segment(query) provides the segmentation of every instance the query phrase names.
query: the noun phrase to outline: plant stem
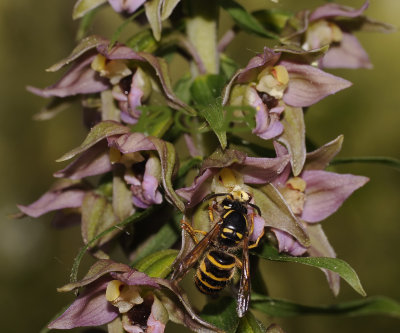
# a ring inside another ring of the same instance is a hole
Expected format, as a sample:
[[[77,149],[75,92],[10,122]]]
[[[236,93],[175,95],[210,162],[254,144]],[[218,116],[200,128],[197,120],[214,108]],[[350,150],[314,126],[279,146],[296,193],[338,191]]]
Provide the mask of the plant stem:
[[[193,44],[205,66],[207,73],[212,74],[217,74],[219,71],[219,57],[217,47],[218,17],[219,13],[217,1],[213,0],[205,0],[201,1],[197,0],[189,0],[187,4],[190,16],[187,21],[186,29],[189,40]],[[193,70],[198,71],[192,66]],[[197,77],[198,72],[195,73]]]

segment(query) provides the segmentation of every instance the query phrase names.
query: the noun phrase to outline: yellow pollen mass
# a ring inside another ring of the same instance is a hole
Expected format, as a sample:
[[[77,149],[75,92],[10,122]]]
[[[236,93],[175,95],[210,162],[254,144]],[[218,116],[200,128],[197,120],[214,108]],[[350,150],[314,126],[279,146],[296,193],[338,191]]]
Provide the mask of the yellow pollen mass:
[[[228,187],[233,187],[237,184],[237,180],[235,175],[233,171],[231,169],[227,168],[224,168],[219,172],[218,179],[222,184],[223,186]]]
[[[106,291],[106,297],[107,301],[111,302],[115,300],[120,296],[122,287],[120,287],[124,285],[121,281],[117,280],[113,280],[108,283]]]
[[[116,163],[120,161],[122,155],[120,151],[118,149],[111,147],[109,153],[110,162],[113,164],[114,163]]]
[[[286,186],[291,189],[297,190],[301,192],[304,192],[306,188],[306,183],[302,178],[298,177],[293,177],[287,180],[289,181],[286,182]]]
[[[97,55],[96,55],[91,64],[91,68],[95,71],[100,72],[104,70],[106,65],[106,61],[107,59],[103,55],[99,54]]]
[[[341,29],[335,24],[331,22],[330,21],[329,25],[331,29],[332,41],[337,42],[338,42],[342,41],[343,37],[343,34]]]
[[[287,70],[284,66],[280,65],[276,65],[278,66],[274,66],[272,72],[273,76],[283,85],[284,85],[288,84],[289,80],[289,75]]]

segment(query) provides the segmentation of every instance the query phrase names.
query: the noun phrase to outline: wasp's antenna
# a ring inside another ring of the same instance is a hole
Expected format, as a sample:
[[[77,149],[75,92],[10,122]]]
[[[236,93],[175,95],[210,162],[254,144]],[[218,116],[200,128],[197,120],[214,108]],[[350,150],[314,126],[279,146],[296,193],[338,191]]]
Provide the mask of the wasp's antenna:
[[[220,196],[226,196],[230,194],[228,193],[213,193],[215,194],[210,194],[203,198],[202,201],[203,202],[207,201],[213,198]]]
[[[257,210],[258,215],[261,216],[261,212],[260,208],[256,205],[251,203],[248,203],[250,206]]]

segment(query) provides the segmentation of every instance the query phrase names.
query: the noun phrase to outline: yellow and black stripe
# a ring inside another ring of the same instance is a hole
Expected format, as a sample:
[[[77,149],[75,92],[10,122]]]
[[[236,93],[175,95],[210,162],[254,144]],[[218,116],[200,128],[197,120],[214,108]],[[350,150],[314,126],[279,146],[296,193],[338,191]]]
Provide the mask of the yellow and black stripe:
[[[235,258],[231,255],[221,251],[211,251],[206,254],[203,260],[202,260],[195,276],[195,281],[196,285],[201,292],[207,294],[216,294],[226,286],[229,280],[233,277],[235,265]]]

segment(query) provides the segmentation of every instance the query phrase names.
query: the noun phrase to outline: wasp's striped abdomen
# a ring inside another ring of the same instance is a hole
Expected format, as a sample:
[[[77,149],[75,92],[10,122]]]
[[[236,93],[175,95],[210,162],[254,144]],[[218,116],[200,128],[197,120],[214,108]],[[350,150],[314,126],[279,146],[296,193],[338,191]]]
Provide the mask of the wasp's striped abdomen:
[[[197,270],[195,281],[196,285],[201,292],[207,294],[216,294],[226,286],[229,280],[233,277],[235,265],[235,257],[227,253],[220,251],[209,251],[205,256]]]

